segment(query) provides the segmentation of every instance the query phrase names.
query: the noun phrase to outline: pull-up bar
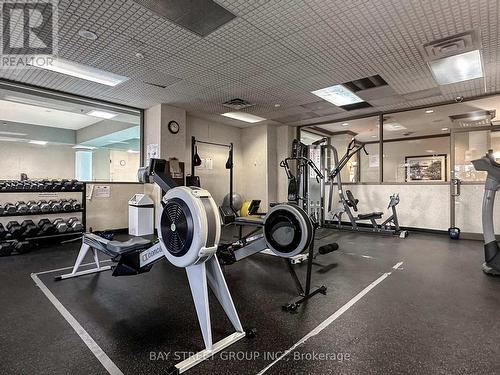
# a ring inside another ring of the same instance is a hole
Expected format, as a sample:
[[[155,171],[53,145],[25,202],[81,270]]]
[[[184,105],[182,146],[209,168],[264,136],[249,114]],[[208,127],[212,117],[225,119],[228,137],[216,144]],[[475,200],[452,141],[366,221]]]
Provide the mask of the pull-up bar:
[[[233,203],[233,165],[233,150],[234,148],[233,143],[226,144],[200,140],[198,140],[192,135],[191,150],[191,176],[195,176],[195,167],[201,165],[201,159],[198,154],[196,144],[204,144],[222,147],[228,148],[229,150],[228,159],[224,167],[230,171],[230,184],[229,201],[230,207],[234,212]]]

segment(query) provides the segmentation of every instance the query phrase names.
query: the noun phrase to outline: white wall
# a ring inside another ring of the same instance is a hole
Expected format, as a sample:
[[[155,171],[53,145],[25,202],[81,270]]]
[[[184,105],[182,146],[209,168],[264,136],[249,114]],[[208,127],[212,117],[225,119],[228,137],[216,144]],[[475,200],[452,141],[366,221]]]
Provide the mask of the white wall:
[[[250,200],[257,199],[261,200],[261,211],[267,210],[269,202],[268,197],[268,160],[267,125],[258,125],[242,129],[243,164],[244,170],[244,183],[242,189],[243,194],[246,200]]]
[[[93,197],[91,200],[87,200],[87,228],[88,230],[91,226],[93,230],[104,230],[128,228],[128,201],[135,193],[145,193],[145,185],[141,184],[110,184],[111,190],[110,198],[97,198]],[[91,189],[91,183],[86,188]],[[104,182],[100,185],[106,185]]]
[[[75,150],[70,146],[45,146],[26,143],[14,142],[0,142],[0,179],[20,179],[20,173],[26,173],[30,179],[41,179],[45,178],[52,179],[60,179],[64,178],[69,179],[74,178],[75,174]]]
[[[387,208],[389,201],[389,197],[394,193],[399,193],[400,197],[400,202],[397,208],[399,221],[401,226],[440,230],[447,230],[450,225],[450,204],[449,185],[387,185],[347,185],[343,188],[351,191],[355,198],[359,200],[358,209],[358,213],[366,213],[379,211],[384,213],[384,217],[388,217],[390,211]],[[335,186],[334,193],[334,198],[333,202],[338,205],[338,191]],[[328,185],[326,189],[326,199],[330,189]],[[345,215],[343,220],[348,220]]]

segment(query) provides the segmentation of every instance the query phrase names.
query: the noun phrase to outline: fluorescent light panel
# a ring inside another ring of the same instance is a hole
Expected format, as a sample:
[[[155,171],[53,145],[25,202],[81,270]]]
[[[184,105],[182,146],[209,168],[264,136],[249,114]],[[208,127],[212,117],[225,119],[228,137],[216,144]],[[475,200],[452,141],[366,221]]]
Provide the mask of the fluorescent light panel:
[[[469,80],[483,77],[484,76],[482,67],[481,54],[479,50],[472,51],[452,56],[436,60],[429,62],[429,66],[437,83],[440,85],[445,85]]]
[[[220,115],[227,117],[246,122],[251,123],[255,123],[260,122],[266,120],[266,119],[255,115],[243,112],[227,112],[229,113],[224,113]]]
[[[117,116],[117,114],[109,112],[96,110],[93,110],[89,112],[88,111],[87,115],[100,118],[107,119],[111,119]]]
[[[62,58],[58,58],[49,62],[45,59],[39,59],[47,62],[42,65],[33,64],[32,66],[51,71],[94,82],[109,86],[115,86],[128,80],[130,78],[88,66],[80,64]],[[37,59],[33,60],[37,62]]]
[[[365,101],[359,97],[342,85],[333,86],[310,92],[313,94],[327,101],[332,103],[337,106],[343,106],[363,102]]]
[[[31,140],[28,142],[31,144],[41,145],[45,145],[49,142],[46,141],[32,140]]]

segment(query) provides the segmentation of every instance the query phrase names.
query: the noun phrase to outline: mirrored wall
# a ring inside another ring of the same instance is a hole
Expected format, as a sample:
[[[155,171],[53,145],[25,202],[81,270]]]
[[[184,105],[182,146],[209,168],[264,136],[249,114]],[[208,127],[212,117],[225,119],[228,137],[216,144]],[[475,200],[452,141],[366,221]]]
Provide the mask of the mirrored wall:
[[[25,173],[30,179],[77,179],[82,181],[113,182],[137,182],[137,172],[141,159],[141,133],[142,111],[40,90],[34,90],[21,86],[0,83],[0,170],[0,180],[19,179],[21,173]]]

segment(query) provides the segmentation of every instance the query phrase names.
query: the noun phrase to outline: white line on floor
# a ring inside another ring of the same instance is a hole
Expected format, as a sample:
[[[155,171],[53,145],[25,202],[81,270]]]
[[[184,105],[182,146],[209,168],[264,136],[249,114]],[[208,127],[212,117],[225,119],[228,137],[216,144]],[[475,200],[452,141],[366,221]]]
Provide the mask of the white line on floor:
[[[45,271],[35,273],[33,274],[38,275],[50,273],[61,271],[65,271],[66,270],[71,269],[75,266],[69,266],[71,267],[67,267],[56,269]],[[86,263],[79,266],[82,267],[97,264],[94,262],[89,262],[91,263]],[[108,260],[100,260],[100,263],[111,262],[111,259],[106,259]]]
[[[399,269],[400,267],[403,263],[404,262],[399,262],[392,267],[394,269]]]
[[[368,259],[376,259],[372,256],[367,255],[352,253],[353,252],[338,251],[337,252],[341,254],[355,256],[362,257]]]
[[[303,344],[309,339],[317,335],[326,328],[347,311],[360,300],[376,286],[388,277],[392,273],[391,272],[385,273],[366,287],[354,297],[333,314],[315,328],[290,348],[287,350],[279,357],[256,375],[261,375],[265,373],[272,367],[298,347]],[[399,262],[392,268],[398,267],[404,262]]]
[[[39,278],[37,274],[33,273],[31,276],[35,283],[59,312],[75,331],[103,366],[111,375],[123,375],[122,371],[117,367],[86,331],[71,314],[52,293]],[[48,271],[40,273],[47,273],[52,271]],[[68,269],[67,267],[60,270]]]

